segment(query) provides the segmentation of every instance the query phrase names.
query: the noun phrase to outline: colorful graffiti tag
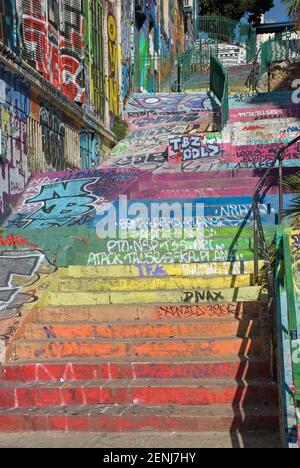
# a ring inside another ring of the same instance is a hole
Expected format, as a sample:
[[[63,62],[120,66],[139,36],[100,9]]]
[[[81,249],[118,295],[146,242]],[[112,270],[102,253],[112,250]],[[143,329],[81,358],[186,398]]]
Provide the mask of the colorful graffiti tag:
[[[109,76],[108,80],[109,84],[109,107],[111,120],[110,125],[113,126],[114,121],[115,117],[119,115],[118,98],[118,49],[117,42],[118,32],[116,23],[115,18],[111,9],[110,10],[107,19],[108,43],[109,69]]]
[[[29,2],[25,0],[21,0],[22,16],[21,18],[22,30],[23,57],[42,74],[45,79],[62,91],[71,99],[81,103],[85,102],[86,96],[84,81],[83,59],[84,55],[83,32],[83,17],[81,11],[81,0],[66,0],[64,3],[64,8],[61,13],[57,2],[49,2],[45,0],[42,2],[35,0]]]

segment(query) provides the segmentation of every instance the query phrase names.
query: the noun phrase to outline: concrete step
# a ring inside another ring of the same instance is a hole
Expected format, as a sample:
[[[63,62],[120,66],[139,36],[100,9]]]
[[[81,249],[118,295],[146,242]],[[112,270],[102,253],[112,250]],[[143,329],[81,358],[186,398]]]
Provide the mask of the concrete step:
[[[101,305],[120,304],[147,304],[160,302],[161,304],[182,303],[187,305],[217,303],[223,303],[263,300],[265,296],[261,292],[261,288],[257,286],[251,286],[247,287],[241,287],[224,289],[196,290],[154,290],[128,291],[124,295],[124,291],[88,292],[49,292],[40,305],[63,306]]]
[[[217,337],[228,336],[249,337],[258,335],[260,331],[260,325],[258,321],[248,320],[209,320],[205,319],[200,322],[199,320],[193,321],[192,320],[173,323],[169,321],[163,321],[147,323],[148,322],[140,321],[121,323],[107,322],[103,323],[97,322],[69,322],[65,324],[49,322],[43,323],[30,323],[26,325],[23,335],[23,339],[34,340],[49,338],[62,339],[79,339],[83,338],[98,339],[106,338],[110,339],[129,338],[137,338],[164,337],[168,338],[181,337]]]
[[[89,381],[123,379],[185,379],[225,378],[238,379],[266,379],[270,373],[270,367],[269,362],[255,358],[249,359],[230,356],[208,356],[192,358],[175,358],[171,360],[159,358],[151,358],[151,362],[146,358],[137,358],[133,361],[128,358],[108,362],[100,358],[83,361],[62,362],[61,360],[55,363],[50,362],[29,364],[29,363],[6,364],[0,368],[0,383],[5,382],[64,382],[84,380]]]
[[[153,198],[160,199],[179,199],[177,198],[186,199],[190,199],[202,197],[208,197],[215,198],[226,197],[253,196],[255,189],[253,186],[248,187],[244,185],[234,186],[226,188],[215,186],[214,187],[212,182],[212,187],[208,188],[184,189],[169,189],[151,190],[151,186],[147,191],[132,190],[129,194],[129,199],[137,199],[137,200],[146,198],[149,199]],[[278,194],[278,186],[264,186],[261,192],[271,195]]]
[[[147,406],[174,405],[210,405],[214,404],[223,405],[245,405],[258,404],[270,406],[278,406],[278,396],[277,385],[271,382],[253,381],[246,382],[227,379],[217,380],[210,379],[200,380],[177,379],[171,380],[150,380],[138,379],[133,381],[129,380],[95,381],[91,382],[83,381],[58,383],[58,382],[31,383],[16,385],[16,383],[2,383],[0,390],[0,409],[9,408],[60,407],[86,405],[99,405],[107,404]]]
[[[114,359],[118,359],[127,356],[133,359],[136,357],[160,357],[207,356],[233,355],[247,357],[260,357],[264,356],[264,344],[262,338],[258,337],[241,339],[236,337],[216,338],[207,339],[202,340],[198,338],[168,338],[161,339],[155,338],[117,339],[119,340],[99,339],[95,340],[85,339],[74,339],[70,340],[56,339],[34,340],[17,340],[12,345],[12,350],[11,359],[16,360],[38,360],[39,362],[51,359],[97,358],[97,357]]]
[[[265,308],[265,305],[257,302],[246,301],[244,302],[237,302],[201,305],[177,304],[130,305],[84,306],[75,305],[71,306],[44,307],[36,310],[36,320],[42,322],[59,322],[90,321],[103,322],[118,321],[125,322],[129,320],[153,320],[170,319],[179,321],[185,320],[222,319],[227,319],[232,320],[232,318],[245,319],[257,319]]]
[[[279,418],[278,410],[273,407],[257,406],[237,407],[217,405],[187,406],[158,406],[154,407],[130,405],[122,406],[110,405],[100,405],[96,407],[83,406],[65,408],[21,409],[0,411],[0,432],[7,432],[48,431],[112,432],[157,431],[179,432],[228,431],[233,432],[254,431],[258,433],[266,431],[278,432]]]
[[[165,276],[151,277],[121,278],[109,278],[105,279],[103,278],[87,277],[60,279],[57,285],[52,287],[52,291],[65,292],[79,292],[88,291],[92,293],[103,291],[122,291],[129,292],[134,291],[181,290],[210,289],[220,289],[246,287],[254,285],[254,279],[252,274],[250,275],[216,276],[200,277],[169,277]]]
[[[100,266],[71,266],[65,269],[61,269],[61,278],[83,278],[81,277],[99,278],[103,277],[108,278],[132,278],[154,274],[155,272],[165,272],[166,276],[170,277],[185,276],[195,276],[199,277],[203,276],[242,275],[249,275],[254,273],[254,261],[236,261],[238,262],[210,263],[178,264],[160,265],[158,270],[150,265],[122,265]],[[259,269],[263,268],[264,264],[263,259],[259,263]],[[233,242],[230,238],[228,242]]]

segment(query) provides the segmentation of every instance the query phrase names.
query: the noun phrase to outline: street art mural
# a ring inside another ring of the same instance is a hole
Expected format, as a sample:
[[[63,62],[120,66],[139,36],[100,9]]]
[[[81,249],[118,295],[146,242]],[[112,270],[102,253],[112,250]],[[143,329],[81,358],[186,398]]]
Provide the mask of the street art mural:
[[[157,113],[162,113],[162,114],[198,111],[206,111],[214,109],[218,107],[214,100],[209,97],[206,93],[194,93],[186,94],[157,94],[153,95],[149,94],[135,94],[131,96],[125,111],[130,115],[133,114],[144,114],[148,112]]]
[[[98,167],[103,158],[103,151],[101,147],[102,143],[99,137],[92,132],[83,131],[80,135],[80,148],[82,164],[82,169],[87,169],[95,167]]]
[[[50,109],[49,106],[44,105],[40,110],[40,123],[42,131],[42,148],[47,166],[45,167],[47,171],[53,170],[60,171],[65,169],[65,126],[60,116],[54,108]]]
[[[0,41],[4,44],[15,53],[18,53],[19,47],[18,22],[17,24],[17,11],[16,4],[15,0],[0,0]]]
[[[8,318],[16,314],[25,303],[38,301],[37,290],[46,275],[51,275],[57,268],[51,265],[45,256],[41,251],[22,247],[18,251],[4,250],[0,251],[0,267],[1,271],[0,286],[0,319]]]
[[[1,65],[0,70],[0,113],[1,119],[0,123],[1,129],[0,180],[0,221],[11,211],[11,207],[25,187],[30,175],[28,167],[28,131],[27,120],[29,113],[30,107],[29,86],[19,78],[13,74],[7,71]]]
[[[51,2],[47,0],[40,1],[34,0],[30,3],[26,0],[21,0],[21,25],[22,57],[26,60],[38,71],[55,87],[59,89],[73,101],[84,103],[86,98],[83,63],[84,54],[83,31],[83,17],[81,11],[81,0],[65,0],[64,8],[61,12],[57,1]]]
[[[131,83],[133,66],[134,62],[133,52],[134,34],[134,2],[131,0],[127,2],[121,2],[121,49],[122,76],[121,87],[121,95],[124,102],[129,95]]]
[[[118,42],[118,31],[116,22],[113,10],[110,5],[108,12],[107,21],[108,47],[108,55],[109,75],[108,79],[109,97],[110,124],[111,129],[114,123],[115,118],[119,115],[118,88],[119,85],[118,80]]]
[[[98,209],[110,200],[116,199],[128,189],[137,179],[138,169],[112,168],[110,169],[96,169],[44,174],[40,176],[35,176],[28,185],[14,214],[7,221],[5,227],[27,229],[43,229],[57,227],[92,225]]]

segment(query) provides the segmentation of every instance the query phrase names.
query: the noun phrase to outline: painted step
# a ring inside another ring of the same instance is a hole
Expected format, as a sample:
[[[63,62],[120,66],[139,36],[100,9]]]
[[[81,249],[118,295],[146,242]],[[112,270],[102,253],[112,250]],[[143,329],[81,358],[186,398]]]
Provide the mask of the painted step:
[[[129,292],[133,291],[182,290],[209,289],[220,289],[245,287],[254,285],[253,275],[235,275],[230,276],[189,277],[178,277],[176,278],[163,276],[157,277],[147,277],[116,279],[109,279],[89,277],[60,279],[56,286],[52,286],[52,291],[66,292],[73,292],[88,291],[92,293],[100,291],[124,291]]]
[[[182,264],[187,265],[197,263],[223,263],[245,261],[254,261],[254,255],[252,250],[224,250],[226,251],[218,250],[213,251],[193,250],[183,251],[176,248],[172,251],[135,252],[124,253],[101,251],[94,249],[87,248],[79,250],[79,245],[74,245],[68,250],[67,254],[62,254],[59,258],[58,264],[67,266],[72,265],[76,266],[81,265],[95,266],[128,265],[157,265],[166,264],[164,265]],[[262,255],[259,251],[259,259],[262,260]]]
[[[238,379],[266,379],[270,373],[270,366],[267,361],[255,359],[248,360],[241,358],[224,356],[217,358],[213,356],[212,358],[206,357],[201,358],[197,357],[193,362],[190,358],[176,359],[169,362],[160,358],[153,360],[142,359],[138,361],[124,360],[109,362],[89,361],[85,363],[68,362],[64,363],[60,362],[55,363],[13,364],[0,367],[0,382],[64,382],[86,380],[91,381],[121,379],[185,379],[225,378]]]
[[[74,339],[70,340],[49,339],[41,340],[19,340],[13,343],[12,355],[12,359],[17,360],[37,360],[41,361],[52,359],[97,358],[97,357],[114,359],[123,357],[164,357],[226,355],[230,356],[235,355],[247,357],[262,357],[264,354],[264,346],[261,337],[240,339],[235,337],[230,338],[207,339],[203,340],[188,338],[180,339],[176,338],[172,339],[143,339],[115,340],[111,341],[107,339],[103,340]]]
[[[110,339],[129,338],[137,338],[164,337],[168,338],[181,337],[218,337],[227,336],[250,337],[258,335],[260,331],[260,325],[258,321],[249,320],[215,321],[184,321],[173,323],[163,321],[150,323],[144,322],[109,323],[79,322],[70,322],[66,324],[56,323],[32,323],[25,325],[23,339],[33,340],[49,338],[61,339],[82,338],[99,339],[106,338]]]
[[[11,408],[57,407],[86,405],[90,406],[103,404],[134,405],[140,406],[145,405],[210,405],[215,404],[222,405],[237,404],[242,405],[261,404],[271,406],[278,405],[278,396],[277,385],[273,383],[251,381],[247,382],[231,380],[214,380],[210,379],[200,380],[177,379],[171,380],[148,380],[139,379],[132,381],[125,380],[99,381],[90,382],[84,381],[63,383],[51,382],[38,384],[34,383],[24,386],[13,383],[3,383],[0,389],[0,409]]]
[[[44,300],[48,303],[40,305],[67,306],[123,304],[131,304],[164,303],[168,304],[175,303],[183,303],[192,305],[196,304],[223,303],[250,301],[264,299],[265,296],[261,294],[261,288],[257,286],[230,288],[221,290],[217,288],[209,290],[179,291],[180,290],[127,291],[125,295],[124,292],[96,292],[92,293],[82,292],[50,292]]]
[[[265,304],[261,304],[256,301],[250,302],[238,302],[211,304],[175,304],[133,305],[81,306],[77,305],[73,306],[44,307],[35,310],[36,317],[35,320],[41,322],[97,321],[106,322],[114,321],[143,320],[154,320],[169,319],[181,321],[182,320],[224,319],[231,320],[234,318],[241,319],[257,319],[266,308]]]
[[[261,406],[234,407],[221,405],[183,406],[161,406],[155,407],[130,405],[124,406],[114,406],[100,405],[96,407],[81,406],[77,407],[63,408],[23,410],[19,409],[0,412],[0,432],[52,431],[104,433],[115,432],[158,431],[195,432],[220,431],[241,432],[245,431],[266,432],[278,432],[279,426],[279,416],[277,408]]]
[[[212,182],[210,178],[202,179],[201,182],[198,180],[190,180],[187,184],[187,180],[180,180],[176,181],[176,189],[190,189],[209,188],[212,186]],[[260,182],[261,178],[256,176],[246,177],[236,179],[235,182],[237,187],[245,186],[254,187]],[[223,188],[230,187],[234,186],[233,179],[224,177],[226,178],[222,178],[214,179],[214,185]],[[149,191],[149,183],[141,181],[138,184],[139,191]],[[174,189],[174,182],[165,180],[163,189]],[[278,183],[278,178],[271,177],[267,180],[270,185],[274,185]],[[156,184],[153,182],[150,188],[155,191],[161,189],[161,183]]]
[[[254,261],[240,261],[232,263],[228,262],[222,263],[212,263],[198,264],[200,263],[181,265],[183,264],[164,265],[160,265],[161,271],[165,272],[167,277],[188,276],[204,276],[215,275],[219,276],[226,275],[245,275],[254,273]],[[154,272],[150,265],[146,266],[138,265],[116,265],[114,266],[99,266],[95,267],[77,266],[71,266],[62,271],[63,275],[62,278],[66,278],[70,277],[75,278],[88,277],[92,278],[95,277],[99,278],[103,277],[110,278],[126,278],[143,276]],[[259,269],[263,268],[264,262],[262,259],[259,263]]]
[[[210,197],[214,198],[219,197],[226,197],[253,196],[255,191],[255,187],[249,187],[241,185],[237,187],[220,188],[216,186],[211,188],[186,189],[177,189],[161,190],[157,191],[153,190],[143,191],[130,191],[129,198],[134,200],[135,199],[166,199],[166,198],[173,199],[181,198],[184,199],[190,199],[202,197]],[[265,186],[261,189],[263,193],[272,194],[278,194],[278,190],[275,186],[273,187]]]

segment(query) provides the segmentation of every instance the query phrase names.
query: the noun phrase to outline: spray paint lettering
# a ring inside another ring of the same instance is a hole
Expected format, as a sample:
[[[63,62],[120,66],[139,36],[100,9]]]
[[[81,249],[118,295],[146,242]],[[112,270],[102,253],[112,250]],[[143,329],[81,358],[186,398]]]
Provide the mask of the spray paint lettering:
[[[187,135],[185,136],[177,137],[173,137],[169,139],[169,143],[168,154],[169,162],[177,162],[194,160],[202,158],[211,157],[220,157],[222,153],[219,145],[215,143],[204,143],[202,135]]]
[[[91,184],[96,183],[97,179],[81,179],[64,182],[60,182],[48,185],[42,187],[38,195],[26,201],[26,204],[37,203],[43,204],[38,210],[31,214],[26,218],[27,222],[26,228],[30,227],[32,229],[60,226],[66,226],[75,224],[83,217],[87,215],[94,210],[93,204],[97,199],[86,187]]]

